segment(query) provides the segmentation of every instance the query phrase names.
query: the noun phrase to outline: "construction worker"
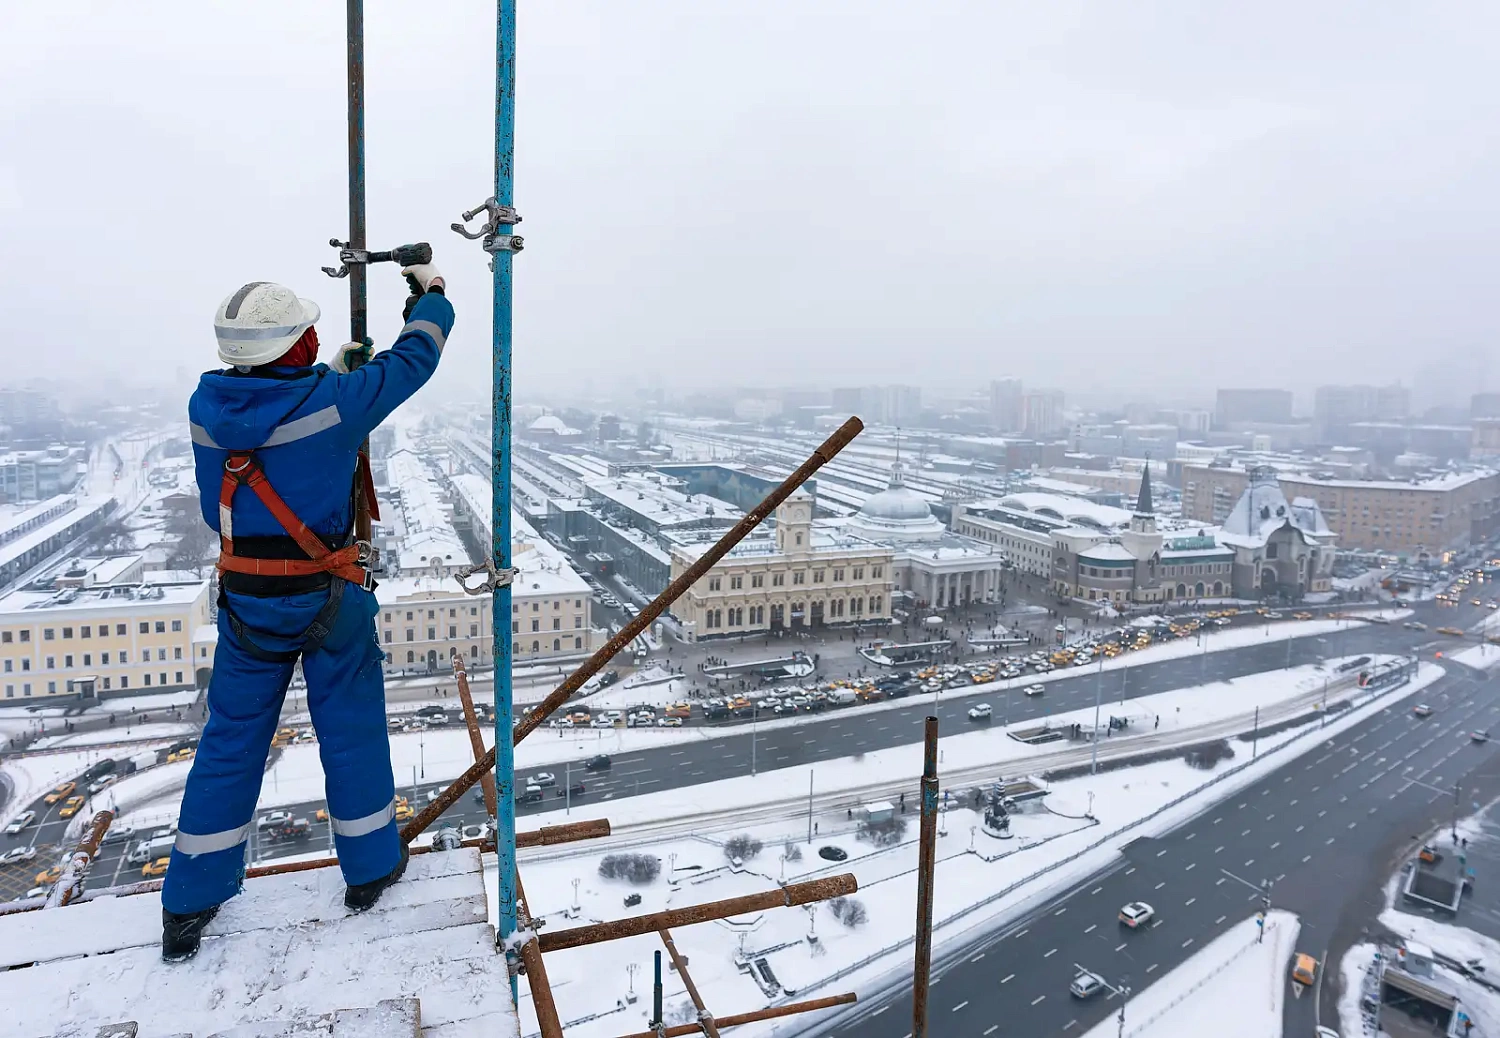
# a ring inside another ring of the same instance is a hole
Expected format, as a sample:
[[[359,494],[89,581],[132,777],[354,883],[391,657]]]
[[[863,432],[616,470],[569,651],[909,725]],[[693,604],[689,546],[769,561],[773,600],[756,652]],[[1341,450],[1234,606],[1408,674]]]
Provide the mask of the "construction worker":
[[[368,345],[347,344],[328,365],[317,364],[319,307],[279,284],[252,281],[223,301],[214,320],[219,356],[229,367],[204,374],[188,405],[203,518],[221,537],[218,637],[205,724],[187,783],[163,892],[163,959],[177,962],[196,954],[206,924],[241,887],[264,766],[296,659],[301,661],[326,784],[326,798],[349,911],[367,910],[403,872],[408,858],[395,823],[394,785],[385,717],[381,650],[375,634],[374,550],[354,537],[354,496],[362,482],[374,502],[360,445],[388,415],[427,381],[436,368],[455,316],[436,268],[428,263],[403,269],[421,291],[408,307],[406,323],[392,348],[372,357]]]

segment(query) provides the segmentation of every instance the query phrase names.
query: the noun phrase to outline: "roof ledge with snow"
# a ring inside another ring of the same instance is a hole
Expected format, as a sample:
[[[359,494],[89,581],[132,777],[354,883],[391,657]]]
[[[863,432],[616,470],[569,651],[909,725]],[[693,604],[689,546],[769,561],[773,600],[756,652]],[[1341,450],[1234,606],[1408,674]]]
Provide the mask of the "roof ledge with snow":
[[[227,902],[208,928],[199,956],[186,963],[167,964],[160,961],[161,903],[157,893],[100,897],[73,905],[0,917],[0,1005],[6,1006],[6,1031],[26,1035],[118,1033],[122,1035],[257,1038],[287,1035],[411,1035],[432,1038],[505,1038],[519,1033],[505,960],[495,949],[478,849],[413,855],[405,875],[369,912],[353,916],[343,905],[344,883],[335,867],[250,879],[241,894]]]

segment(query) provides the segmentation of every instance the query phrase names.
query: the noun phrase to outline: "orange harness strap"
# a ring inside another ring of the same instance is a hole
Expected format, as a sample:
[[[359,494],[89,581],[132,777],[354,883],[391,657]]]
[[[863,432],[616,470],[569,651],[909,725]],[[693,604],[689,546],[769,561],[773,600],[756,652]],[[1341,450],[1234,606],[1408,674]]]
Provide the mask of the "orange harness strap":
[[[303,576],[326,572],[363,587],[371,587],[372,573],[359,563],[368,558],[367,547],[359,542],[333,551],[294,513],[269,483],[257,459],[250,452],[232,452],[226,460],[219,502],[221,548],[218,570],[260,576]],[[233,545],[232,504],[234,494],[240,485],[246,485],[307,555],[308,559],[260,559],[235,555]]]

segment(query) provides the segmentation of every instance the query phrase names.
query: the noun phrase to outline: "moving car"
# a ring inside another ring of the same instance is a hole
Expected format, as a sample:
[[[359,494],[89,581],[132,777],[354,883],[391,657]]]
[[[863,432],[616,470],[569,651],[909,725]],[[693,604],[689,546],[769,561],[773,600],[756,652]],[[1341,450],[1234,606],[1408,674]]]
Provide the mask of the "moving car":
[[[170,856],[166,857],[160,857],[143,865],[141,870],[143,877],[160,877],[166,874],[170,860]]]
[[[1125,904],[1121,909],[1117,917],[1121,923],[1133,929],[1137,929],[1150,922],[1154,917],[1154,910],[1151,905],[1140,901]]]
[[[401,801],[397,803],[395,814],[396,820],[402,822],[411,820],[416,815],[414,810],[407,802]]]
[[[1028,686],[1024,690],[1024,694],[1029,697],[1043,695],[1046,689],[1043,684],[1038,683]]]
[[[535,784],[529,783],[525,788],[523,792],[517,796],[517,802],[522,803],[540,802],[544,796],[542,788]]]
[[[6,866],[33,860],[37,854],[36,849],[29,847],[17,847],[0,855],[0,866]]]
[[[118,776],[112,775],[107,775],[91,784],[88,788],[88,794],[91,796],[97,795],[105,790],[117,780]]]
[[[84,806],[85,797],[76,795],[71,797],[64,803],[59,812],[60,818],[72,818]]]
[[[1430,717],[1434,710],[1427,704],[1418,704],[1413,709],[1414,716],[1418,718],[1425,718]]]
[[[540,786],[538,787],[556,785],[556,778],[554,773],[544,771],[534,774],[527,780],[529,785]]]
[[[610,770],[612,766],[611,758],[607,755],[599,755],[588,759],[585,763],[585,769],[589,771],[601,771]]]
[[[1070,994],[1079,999],[1088,999],[1104,989],[1104,984],[1101,978],[1087,971],[1080,971],[1069,986]]]
[[[1489,737],[1487,730],[1470,731],[1470,738],[1472,742],[1479,743],[1487,743]]]
[[[580,796],[586,792],[586,788],[584,783],[580,781],[573,781],[566,789],[559,787],[555,792],[555,796],[560,798]]]
[[[184,748],[170,752],[166,759],[166,763],[173,763],[192,759],[195,755],[195,750],[192,748]]]
[[[43,799],[44,803],[49,805],[58,803],[74,793],[77,783],[69,781],[61,784],[46,794]]]
[[[1305,953],[1297,953],[1294,958],[1291,973],[1291,980],[1306,987],[1311,987],[1315,982],[1319,963],[1312,956]]]
[[[1437,627],[1437,633],[1452,637],[1461,637],[1465,634],[1461,629],[1449,626]]]
[[[62,872],[62,866],[55,865],[37,874],[35,881],[38,886],[49,886],[57,882]]]
[[[1293,614],[1294,619],[1301,621],[1311,620],[1314,616],[1311,612],[1300,611]]]
[[[257,827],[262,830],[285,824],[293,819],[291,812],[283,810],[277,810],[262,816],[258,819]]]
[[[36,819],[36,813],[33,809],[22,812],[13,819],[5,828],[5,833],[11,835],[18,834]]]
[[[115,823],[107,829],[101,842],[106,845],[121,842],[128,842],[135,834],[135,828],[129,824]]]
[[[970,708],[967,713],[968,718],[973,721],[986,721],[991,719],[992,713],[991,705],[987,703],[980,703]]]
[[[1406,629],[1417,631],[1423,631],[1427,630],[1427,625],[1419,621],[1407,621],[1402,625]]]

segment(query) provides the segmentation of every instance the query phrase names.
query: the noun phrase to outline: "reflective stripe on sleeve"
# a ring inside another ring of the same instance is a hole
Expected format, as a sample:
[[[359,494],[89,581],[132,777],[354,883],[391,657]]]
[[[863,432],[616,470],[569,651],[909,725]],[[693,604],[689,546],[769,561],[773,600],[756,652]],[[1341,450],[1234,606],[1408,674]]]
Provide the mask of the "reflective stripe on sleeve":
[[[195,423],[190,423],[190,428],[191,440],[194,444],[217,449],[219,446],[204,427]]]
[[[395,819],[396,807],[394,797],[387,805],[373,813],[362,817],[350,820],[331,818],[331,827],[336,835],[347,837],[359,837],[373,833],[383,828]]]
[[[427,334],[434,342],[441,355],[445,345],[445,335],[438,325],[429,321],[420,320],[408,322],[401,331],[402,336],[412,332],[419,332]]]
[[[308,437],[339,425],[341,418],[336,405],[330,405],[322,409],[277,427],[260,447],[267,448],[282,445]]]
[[[178,832],[174,842],[174,849],[185,856],[198,856],[232,848],[242,844],[248,840],[253,823],[247,823],[239,827],[215,833],[201,835]]]

